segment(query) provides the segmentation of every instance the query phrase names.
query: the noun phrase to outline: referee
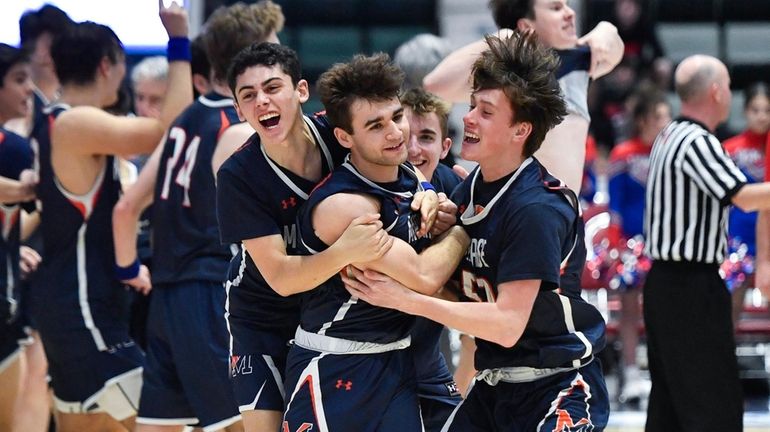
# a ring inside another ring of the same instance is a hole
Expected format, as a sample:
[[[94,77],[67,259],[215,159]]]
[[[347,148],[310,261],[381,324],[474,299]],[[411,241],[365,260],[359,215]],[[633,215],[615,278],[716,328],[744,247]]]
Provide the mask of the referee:
[[[645,232],[647,240],[647,252],[654,261],[644,287],[644,319],[647,331],[649,363],[652,383],[645,431],[742,431],[743,399],[739,380],[731,315],[731,297],[717,269],[724,258],[728,206],[732,203],[746,211],[770,206],[770,186],[763,184],[746,185],[746,179],[711,132],[728,117],[731,101],[730,80],[726,66],[714,57],[696,55],[684,59],[675,72],[675,87],[681,102],[681,116],[666,126],[657,137],[652,149],[646,195]]]

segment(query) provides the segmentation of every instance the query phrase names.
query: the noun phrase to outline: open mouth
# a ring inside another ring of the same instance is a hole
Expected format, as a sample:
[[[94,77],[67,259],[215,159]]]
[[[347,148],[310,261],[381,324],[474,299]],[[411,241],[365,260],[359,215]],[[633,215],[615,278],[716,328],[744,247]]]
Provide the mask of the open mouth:
[[[272,112],[267,114],[266,114],[259,117],[258,120],[261,125],[267,129],[271,129],[277,126],[280,120],[280,116],[278,113]]]
[[[471,144],[475,144],[479,142],[480,140],[479,136],[473,133],[469,132],[465,132],[464,135],[463,142],[465,142]]]
[[[414,166],[419,168],[427,163],[427,160],[410,160],[410,163]]]
[[[399,150],[403,147],[404,143],[403,141],[395,146],[390,147],[386,147],[385,150],[388,151]]]

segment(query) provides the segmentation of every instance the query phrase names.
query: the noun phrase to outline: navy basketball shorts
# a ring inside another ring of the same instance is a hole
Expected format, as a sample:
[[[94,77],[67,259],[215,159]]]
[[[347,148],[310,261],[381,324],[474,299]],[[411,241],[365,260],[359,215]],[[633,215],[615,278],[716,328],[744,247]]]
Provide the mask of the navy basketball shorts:
[[[448,418],[462,399],[461,395],[453,378],[449,371],[445,361],[443,355],[439,354],[440,358],[431,369],[432,374],[426,376],[422,376],[417,379],[419,403],[421,415],[426,432],[439,432]]]
[[[189,281],[176,284],[159,284],[154,287],[147,323],[147,357],[137,423],[152,425],[196,425],[207,431],[217,430],[236,422],[240,419],[228,375],[228,334],[224,317],[225,305],[225,289],[221,283],[202,281]]]
[[[286,366],[286,359],[288,352],[288,339],[284,336],[254,329],[247,324],[229,318],[228,323],[231,336],[230,363],[230,375],[237,404],[240,412],[255,410],[283,411],[285,405],[284,386],[284,373]]]
[[[59,333],[41,328],[40,333],[48,361],[48,370],[54,395],[54,404],[59,413],[86,414],[105,413],[120,421],[136,415],[142,383],[142,367],[145,356],[128,335],[127,329],[111,331],[103,330],[100,334],[107,345],[106,350],[99,351],[94,343],[91,331],[87,329],[69,330]]]
[[[373,354],[330,354],[306,349],[295,345],[290,349],[287,364],[286,395],[288,399],[283,425],[283,431],[364,432],[405,432],[422,430],[413,369],[413,360],[409,349],[403,349]]]
[[[600,432],[606,427],[609,415],[609,401],[599,360],[595,360],[587,365],[575,370],[560,373],[533,381],[512,383],[501,380],[494,385],[485,380],[476,379],[472,382],[470,390],[466,398],[449,418],[442,431],[463,432],[487,432],[492,430],[502,432],[557,432],[577,430],[584,432]]]

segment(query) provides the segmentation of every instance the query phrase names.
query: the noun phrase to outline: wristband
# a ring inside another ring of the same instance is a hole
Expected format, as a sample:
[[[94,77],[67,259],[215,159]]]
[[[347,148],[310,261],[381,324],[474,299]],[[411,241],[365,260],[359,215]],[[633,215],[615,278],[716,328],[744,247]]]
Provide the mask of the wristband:
[[[114,274],[117,279],[123,281],[132,279],[138,276],[140,271],[140,262],[138,258],[133,261],[134,262],[125,267],[122,267],[115,263],[114,268]]]
[[[169,62],[178,61],[184,61],[191,62],[191,57],[190,40],[186,37],[171,37],[168,42],[167,49],[167,59]]]
[[[436,192],[436,190],[434,186],[429,182],[428,181],[424,181],[420,183],[424,191],[432,190],[432,191]]]

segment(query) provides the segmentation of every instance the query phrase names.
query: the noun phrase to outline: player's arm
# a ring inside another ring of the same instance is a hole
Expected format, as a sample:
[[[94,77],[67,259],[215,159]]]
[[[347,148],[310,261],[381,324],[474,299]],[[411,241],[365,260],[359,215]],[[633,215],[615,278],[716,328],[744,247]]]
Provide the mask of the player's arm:
[[[484,38],[472,43],[455,50],[442,60],[423,80],[423,85],[426,90],[448,101],[467,103],[472,90],[470,79],[472,66],[482,52],[489,48]],[[508,37],[513,31],[509,29],[500,29],[497,34],[501,38]]]
[[[541,146],[535,154],[537,158],[553,176],[563,181],[573,191],[578,195],[581,187],[585,162],[585,143],[588,133],[589,121],[576,113],[569,113],[562,122],[548,132]]]
[[[113,234],[116,264],[122,267],[128,266],[138,259],[136,245],[138,222],[142,212],[153,202],[153,194],[161,155],[164,145],[159,145],[144,165],[135,183],[125,191],[113,209],[112,219],[113,223]]]
[[[369,268],[391,276],[416,291],[431,295],[437,292],[450,277],[468,247],[469,239],[462,227],[455,226],[440,237],[434,243],[419,254],[407,243],[395,237],[392,247],[379,259],[365,263],[352,262],[363,268]],[[313,226],[317,236],[327,244],[331,244],[339,238],[347,225],[354,217],[373,212],[379,212],[379,202],[367,195],[339,193],[331,196],[319,203],[313,214]]]
[[[0,202],[7,203],[14,203],[28,201],[35,198],[34,188],[34,184],[25,184],[24,182],[4,177],[0,177]]]
[[[95,107],[79,106],[66,111],[57,118],[52,134],[52,142],[66,149],[67,153],[97,155],[122,155],[151,153],[173,121],[193,100],[188,40],[187,58],[177,58],[176,54],[169,59],[168,84],[159,119],[136,117],[115,116]],[[167,9],[160,0],[159,4],[161,20],[168,33],[170,41],[187,38],[188,32],[187,12],[174,2]]]
[[[224,131],[219,139],[212,158],[212,172],[216,175],[223,163],[239,148],[255,133],[254,129],[246,122],[231,126]]]
[[[523,333],[527,323],[542,281],[534,279],[506,282],[497,286],[498,296],[494,303],[456,303],[417,293],[390,278],[370,272],[365,274],[353,269],[355,279],[347,277],[345,281],[350,292],[368,303],[398,310],[414,315],[422,316],[467,334],[508,347],[515,345]]]
[[[311,290],[332,277],[347,265],[355,261],[365,261],[379,258],[392,246],[393,240],[383,229],[378,213],[370,213],[354,218],[340,236],[329,248],[317,254],[305,256],[287,254],[283,238],[279,235],[264,236],[243,241],[244,246],[267,282],[274,291],[283,296],[287,296]]]

